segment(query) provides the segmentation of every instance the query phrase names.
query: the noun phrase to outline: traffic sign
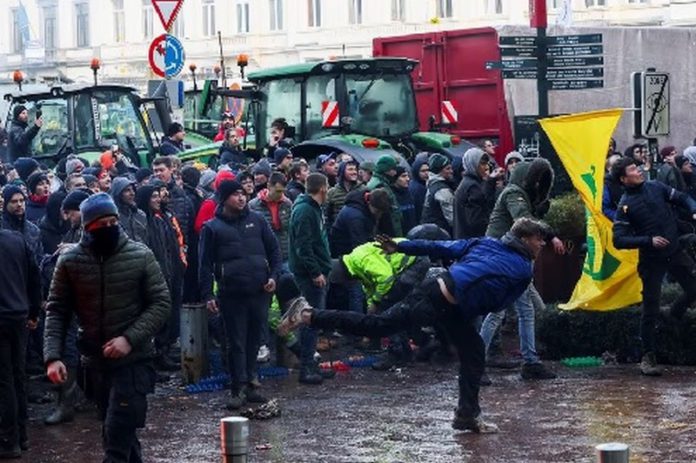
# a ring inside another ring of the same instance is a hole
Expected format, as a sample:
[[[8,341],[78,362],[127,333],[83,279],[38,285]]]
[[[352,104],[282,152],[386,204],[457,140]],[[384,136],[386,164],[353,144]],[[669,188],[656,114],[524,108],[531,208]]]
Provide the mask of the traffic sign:
[[[547,71],[547,79],[579,79],[603,77],[604,75],[604,68],[579,68],[575,69],[571,68],[565,69],[552,69]]]
[[[183,68],[185,56],[182,43],[174,36],[167,34],[162,34],[154,39],[150,45],[148,57],[150,66],[155,74],[161,77],[173,77],[179,74]]]
[[[604,60],[603,56],[596,56],[594,57],[572,57],[550,58],[548,62],[548,67],[552,68],[575,67],[600,66],[604,64]]]
[[[538,42],[538,38],[534,36],[500,36],[499,39],[499,45],[518,46],[527,46],[532,47],[537,46]]]
[[[546,43],[551,46],[554,45],[566,46],[570,45],[591,44],[597,44],[602,43],[603,39],[602,34],[585,34],[581,35],[550,36],[549,36]]]
[[[536,69],[521,69],[519,70],[503,70],[502,75],[503,79],[537,79],[538,73]]]
[[[643,135],[648,138],[653,138],[657,136],[664,136],[670,134],[670,77],[669,73],[645,72],[642,75],[642,99],[641,110],[642,114],[641,123]]]
[[[537,60],[529,58],[530,59],[514,59],[498,61],[487,61],[485,65],[485,69],[489,70],[496,69],[504,69],[508,70],[513,69],[536,68],[537,64]]]
[[[602,88],[604,83],[603,79],[599,79],[597,80],[553,80],[549,81],[549,90],[581,90],[593,88]]]
[[[151,0],[154,8],[158,15],[165,30],[170,31],[173,24],[183,4],[183,0]]]
[[[580,46],[552,46],[548,48],[547,53],[548,57],[569,57],[603,54],[603,45],[582,45]]]
[[[508,47],[506,48],[500,48],[500,52],[502,57],[537,57],[537,47]]]

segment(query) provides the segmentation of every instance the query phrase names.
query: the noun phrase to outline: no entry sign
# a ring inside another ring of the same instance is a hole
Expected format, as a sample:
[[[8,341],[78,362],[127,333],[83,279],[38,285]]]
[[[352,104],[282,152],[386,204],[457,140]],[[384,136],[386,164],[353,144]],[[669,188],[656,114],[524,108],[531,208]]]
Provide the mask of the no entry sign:
[[[173,77],[179,74],[183,68],[185,56],[183,46],[177,38],[168,34],[162,34],[154,39],[150,46],[148,56],[150,66],[155,74],[160,77]]]

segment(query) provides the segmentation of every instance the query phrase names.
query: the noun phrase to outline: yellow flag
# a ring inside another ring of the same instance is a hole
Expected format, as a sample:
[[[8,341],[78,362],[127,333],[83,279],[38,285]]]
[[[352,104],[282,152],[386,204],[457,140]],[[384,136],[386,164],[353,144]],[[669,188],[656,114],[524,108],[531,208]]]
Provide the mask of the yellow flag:
[[[642,285],[637,273],[638,250],[617,250],[613,245],[612,222],[602,213],[602,202],[606,156],[610,139],[622,114],[622,110],[616,109],[584,113],[539,120],[585,205],[587,213],[587,244],[588,250],[581,276],[568,303],[558,306],[562,309],[570,310],[578,308],[603,311],[622,308],[640,302]]]

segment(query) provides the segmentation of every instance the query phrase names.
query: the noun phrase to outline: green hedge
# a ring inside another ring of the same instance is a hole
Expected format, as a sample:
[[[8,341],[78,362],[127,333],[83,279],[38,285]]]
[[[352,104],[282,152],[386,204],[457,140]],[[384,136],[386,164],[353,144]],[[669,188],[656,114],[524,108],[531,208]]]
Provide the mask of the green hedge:
[[[640,355],[640,345],[639,328],[641,309],[636,307],[607,312],[597,312],[577,310],[571,311],[560,311],[556,305],[548,305],[545,310],[537,312],[537,337],[545,358],[556,360],[568,357],[599,356],[606,352],[614,354],[619,362],[638,362]],[[682,320],[678,322],[671,320],[666,321],[659,317],[656,332],[658,361],[665,364],[686,365],[696,365],[696,313],[693,309],[688,311]],[[676,285],[666,285],[663,291],[663,304],[670,304],[681,292]]]

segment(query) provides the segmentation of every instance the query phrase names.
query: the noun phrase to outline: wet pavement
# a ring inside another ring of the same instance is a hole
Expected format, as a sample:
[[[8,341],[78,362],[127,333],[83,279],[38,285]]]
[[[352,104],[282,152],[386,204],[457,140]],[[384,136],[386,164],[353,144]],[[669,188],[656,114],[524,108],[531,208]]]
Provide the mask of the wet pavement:
[[[417,364],[399,371],[383,373],[355,368],[318,387],[298,385],[295,376],[264,381],[264,392],[270,397],[279,399],[283,416],[266,421],[251,421],[250,462],[595,462],[594,444],[618,440],[631,446],[631,463],[696,461],[696,400],[695,372],[693,368],[670,368],[662,378],[641,378],[634,366],[608,366],[586,369],[571,369],[556,365],[560,379],[540,382],[523,382],[514,371],[491,370],[492,386],[482,390],[482,406],[486,417],[499,425],[502,432],[496,435],[475,435],[452,431],[450,422],[456,402],[456,365],[438,366]],[[140,433],[146,462],[220,462],[219,420],[230,414],[223,409],[227,394],[220,392],[188,395],[172,383],[161,385],[151,398],[147,428]],[[93,413],[81,413],[73,423],[52,427],[42,426],[39,416],[47,406],[33,406],[31,411],[30,440],[31,448],[23,460],[40,463],[59,462],[100,462],[100,426]],[[267,443],[269,450],[255,449]]]

